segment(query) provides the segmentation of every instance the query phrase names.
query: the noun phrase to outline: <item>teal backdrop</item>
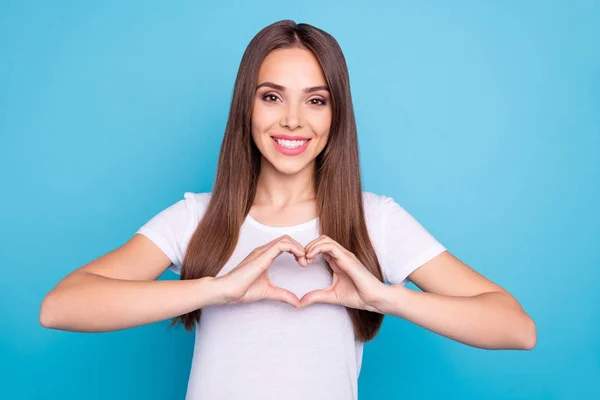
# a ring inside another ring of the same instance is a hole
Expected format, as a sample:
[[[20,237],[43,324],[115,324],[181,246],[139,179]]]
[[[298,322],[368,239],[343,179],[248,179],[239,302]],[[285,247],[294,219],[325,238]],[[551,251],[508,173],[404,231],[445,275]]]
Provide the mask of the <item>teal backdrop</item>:
[[[360,399],[600,399],[600,182],[600,4],[594,1],[413,2],[273,1],[206,2],[196,1],[2,1],[0,9],[0,251],[2,258],[0,356],[0,399],[183,399],[193,350],[193,335],[180,328],[167,329],[168,321],[123,331],[98,334],[71,333],[42,328],[37,317],[43,296],[66,274],[120,245],[156,213],[182,198],[185,191],[211,191],[238,64],[249,41],[262,28],[282,18],[310,23],[331,33],[340,43],[348,63],[359,135],[364,189],[393,197],[459,258],[515,295],[537,324],[538,344],[532,351],[489,351],[466,346],[396,317],[386,317],[380,336],[366,345],[359,383]],[[168,271],[160,279],[178,279]]]

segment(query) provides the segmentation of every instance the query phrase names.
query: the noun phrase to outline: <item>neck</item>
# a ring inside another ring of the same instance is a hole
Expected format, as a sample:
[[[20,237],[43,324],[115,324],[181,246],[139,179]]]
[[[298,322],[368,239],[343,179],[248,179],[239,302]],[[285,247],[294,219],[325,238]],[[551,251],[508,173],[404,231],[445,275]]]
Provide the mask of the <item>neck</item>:
[[[263,159],[257,185],[256,194],[254,200],[254,204],[271,206],[279,208],[294,204],[312,200],[316,197],[314,185],[314,161],[298,172],[293,174],[285,174],[275,168],[267,161]]]

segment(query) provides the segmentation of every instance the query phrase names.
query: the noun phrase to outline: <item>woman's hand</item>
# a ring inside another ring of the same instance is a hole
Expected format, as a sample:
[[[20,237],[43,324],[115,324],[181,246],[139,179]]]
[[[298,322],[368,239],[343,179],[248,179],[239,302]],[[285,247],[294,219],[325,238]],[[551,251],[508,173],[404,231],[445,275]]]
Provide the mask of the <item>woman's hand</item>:
[[[354,254],[329,237],[323,235],[308,244],[306,248],[306,257],[309,263],[313,262],[317,254],[322,253],[324,258],[329,264],[333,271],[333,284],[327,288],[317,290],[306,293],[300,300],[300,306],[304,307],[313,303],[326,303],[346,306],[352,308],[378,312],[378,306],[382,300],[382,295],[389,287],[379,280],[358,260]]]
[[[288,235],[284,235],[262,246],[255,248],[237,267],[220,277],[216,278],[226,296],[225,304],[245,303],[260,300],[277,300],[291,305],[300,309],[300,302],[296,295],[290,291],[273,285],[268,276],[268,268],[277,257],[284,252],[292,253],[301,266],[308,266],[305,256],[305,248]]]

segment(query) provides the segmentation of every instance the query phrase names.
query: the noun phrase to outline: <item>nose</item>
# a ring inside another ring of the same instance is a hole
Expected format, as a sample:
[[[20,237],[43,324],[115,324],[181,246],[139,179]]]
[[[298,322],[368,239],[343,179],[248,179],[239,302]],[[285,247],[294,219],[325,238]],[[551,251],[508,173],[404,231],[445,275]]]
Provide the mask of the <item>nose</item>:
[[[292,102],[288,102],[288,106],[284,108],[283,116],[282,114],[280,121],[280,126],[285,127],[291,130],[301,127],[301,123],[300,112],[299,107]]]

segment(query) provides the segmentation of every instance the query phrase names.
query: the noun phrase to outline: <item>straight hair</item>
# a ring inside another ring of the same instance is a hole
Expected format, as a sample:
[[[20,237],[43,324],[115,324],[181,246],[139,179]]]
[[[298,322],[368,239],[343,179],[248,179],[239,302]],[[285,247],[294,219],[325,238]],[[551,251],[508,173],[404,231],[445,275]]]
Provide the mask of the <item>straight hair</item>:
[[[227,122],[218,160],[216,179],[208,206],[190,239],[182,265],[180,280],[216,276],[232,255],[237,244],[240,229],[253,204],[260,168],[261,154],[252,139],[251,120],[259,68],[267,55],[276,49],[299,48],[311,51],[319,62],[330,90],[332,114],[328,143],[316,159],[314,180],[320,233],[328,236],[352,253],[377,278],[383,282],[383,276],[377,256],[369,237],[364,215],[357,132],[350,90],[349,75],[344,55],[335,38],[326,32],[311,25],[290,20],[282,20],[265,27],[251,40],[242,57],[236,79]],[[346,307],[353,324],[357,341],[366,342],[373,339],[381,327],[384,315],[380,313]],[[169,327],[182,323],[188,332],[200,321],[201,309],[173,318]],[[324,260],[330,273],[332,267]]]

